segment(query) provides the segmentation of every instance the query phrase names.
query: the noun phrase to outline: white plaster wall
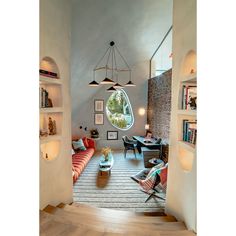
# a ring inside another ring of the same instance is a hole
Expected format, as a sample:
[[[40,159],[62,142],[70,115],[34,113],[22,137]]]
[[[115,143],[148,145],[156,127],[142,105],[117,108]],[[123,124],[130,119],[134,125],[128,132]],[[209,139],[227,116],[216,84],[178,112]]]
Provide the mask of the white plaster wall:
[[[70,62],[71,18],[71,1],[67,0],[40,0],[40,60],[46,56],[52,57],[57,64],[60,72],[60,76],[63,82],[63,89],[62,93],[63,97],[63,111],[62,140],[60,153],[57,159],[51,161],[47,161],[41,158],[40,159],[40,209],[44,208],[47,204],[55,205],[61,202],[68,203],[72,202],[72,193],[71,152],[71,111],[70,104],[71,106],[70,93]]]
[[[179,123],[177,113],[178,105],[179,81],[182,75],[182,63],[187,53],[191,50],[196,51],[196,0],[174,0],[173,9],[173,57],[172,80],[172,104],[171,115],[170,138],[170,151],[169,160],[168,183],[167,191],[166,212],[169,214],[173,215],[179,219],[184,221],[189,229],[196,231],[196,155],[195,157],[192,169],[189,173],[183,171],[178,160],[178,149],[177,144],[179,128],[182,124]]]

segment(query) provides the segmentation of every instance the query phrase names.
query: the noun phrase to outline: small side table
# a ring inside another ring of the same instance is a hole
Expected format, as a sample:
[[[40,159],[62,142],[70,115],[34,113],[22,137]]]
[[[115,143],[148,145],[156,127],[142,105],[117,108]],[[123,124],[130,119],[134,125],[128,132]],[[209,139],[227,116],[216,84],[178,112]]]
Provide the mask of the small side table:
[[[143,155],[144,167],[147,168],[151,168],[153,165],[148,161],[151,159],[156,158],[160,158],[160,150],[158,149],[152,149],[145,147],[141,147],[142,155]]]
[[[161,159],[157,158],[153,158],[149,160],[149,164],[150,163],[155,166],[159,168],[163,167],[165,165],[163,161]]]

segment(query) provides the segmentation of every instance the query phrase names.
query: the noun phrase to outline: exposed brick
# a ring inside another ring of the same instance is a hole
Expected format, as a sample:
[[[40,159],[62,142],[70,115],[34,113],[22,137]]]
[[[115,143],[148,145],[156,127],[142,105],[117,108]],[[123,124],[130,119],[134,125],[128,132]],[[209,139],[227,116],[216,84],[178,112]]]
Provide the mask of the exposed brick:
[[[169,143],[170,116],[171,108],[171,85],[172,71],[171,69],[159,76],[152,78],[148,80],[148,105],[147,118],[147,122],[150,126],[150,130],[152,131],[154,136],[159,137],[161,137],[167,143]]]

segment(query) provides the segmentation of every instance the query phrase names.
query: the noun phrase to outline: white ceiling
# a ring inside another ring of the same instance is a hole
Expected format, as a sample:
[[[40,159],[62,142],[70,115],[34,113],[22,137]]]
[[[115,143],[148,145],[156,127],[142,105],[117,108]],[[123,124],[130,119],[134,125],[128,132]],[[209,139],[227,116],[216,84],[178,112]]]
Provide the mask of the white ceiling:
[[[134,65],[144,61],[149,60],[155,50],[172,24],[172,0],[72,0],[72,30],[71,34],[72,39],[71,54],[71,83],[72,105],[72,113],[77,110],[81,103],[85,102],[96,92],[98,88],[94,89],[89,88],[88,84],[92,79],[92,72],[94,67],[109,45],[109,42],[113,40],[131,67]]]

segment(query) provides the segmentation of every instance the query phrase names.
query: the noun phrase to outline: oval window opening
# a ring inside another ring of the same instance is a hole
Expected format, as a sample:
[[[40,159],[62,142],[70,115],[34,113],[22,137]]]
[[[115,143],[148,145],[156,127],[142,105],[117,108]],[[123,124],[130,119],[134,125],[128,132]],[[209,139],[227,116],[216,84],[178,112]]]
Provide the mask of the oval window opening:
[[[106,104],[106,114],[108,119],[113,126],[119,129],[123,130],[127,130],[131,128],[134,123],[134,118],[131,105],[128,97],[124,90],[118,90],[114,92],[113,92],[109,98]]]

